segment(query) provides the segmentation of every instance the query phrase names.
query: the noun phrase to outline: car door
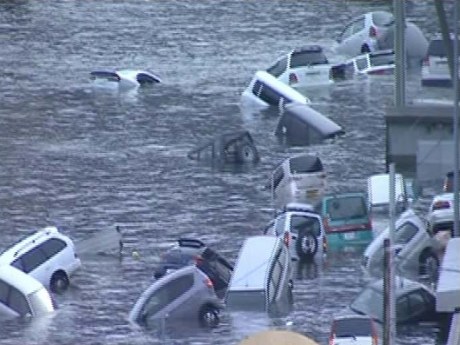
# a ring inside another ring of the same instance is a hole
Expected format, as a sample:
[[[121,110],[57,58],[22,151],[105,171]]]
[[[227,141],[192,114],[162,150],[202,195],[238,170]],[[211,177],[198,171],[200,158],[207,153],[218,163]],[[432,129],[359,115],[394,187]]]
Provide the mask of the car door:
[[[12,262],[12,266],[17,268],[30,275],[34,278],[41,282],[44,286],[49,286],[51,274],[50,270],[51,264],[46,260],[48,259],[46,253],[42,250],[40,245],[33,248],[22,255]]]

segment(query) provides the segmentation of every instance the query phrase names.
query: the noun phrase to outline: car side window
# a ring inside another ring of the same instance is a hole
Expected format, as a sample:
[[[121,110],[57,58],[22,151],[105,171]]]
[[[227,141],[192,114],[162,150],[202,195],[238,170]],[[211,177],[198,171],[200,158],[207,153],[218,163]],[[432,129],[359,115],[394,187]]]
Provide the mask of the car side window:
[[[353,34],[355,34],[359,32],[365,28],[365,20],[364,16],[360,16],[358,19],[353,22],[353,26],[352,30]]]
[[[406,296],[402,296],[397,300],[396,307],[396,318],[399,322],[397,323],[407,321],[410,315],[410,310],[408,297]]]
[[[10,292],[9,297],[8,304],[10,308],[17,312],[19,315],[24,316],[28,314],[31,314],[31,311],[27,301],[24,295],[17,290],[16,288],[12,287],[10,287]]]
[[[349,37],[353,34],[353,23],[350,23],[344,30],[340,36],[339,41],[341,41]]]
[[[263,88],[263,84],[259,81],[256,81],[254,84],[252,91],[254,95],[258,96],[259,98],[260,93]]]
[[[414,236],[416,235],[418,230],[416,226],[409,222],[406,222],[396,230],[395,239],[395,243],[404,245],[411,241]]]
[[[3,281],[0,280],[0,302],[6,304],[7,304],[8,298],[9,289],[9,285]]]
[[[23,266],[21,257],[20,257],[16,259],[11,263],[11,267],[12,266],[22,271],[24,271],[24,267]]]
[[[28,273],[32,271],[37,267],[39,266],[47,260],[46,254],[42,251],[41,251],[39,247],[35,247],[21,256],[22,263],[24,270],[25,273]]]
[[[44,252],[48,258],[49,258],[55,255],[61,251],[65,248],[67,244],[62,240],[57,238],[51,238],[39,246]]]
[[[267,72],[276,77],[278,77],[286,71],[287,67],[287,57],[284,57],[278,61],[272,66],[267,69]]]
[[[284,100],[284,99],[277,91],[266,85],[264,85],[259,94],[259,98],[271,105],[273,105],[278,106],[281,100],[285,101]]]

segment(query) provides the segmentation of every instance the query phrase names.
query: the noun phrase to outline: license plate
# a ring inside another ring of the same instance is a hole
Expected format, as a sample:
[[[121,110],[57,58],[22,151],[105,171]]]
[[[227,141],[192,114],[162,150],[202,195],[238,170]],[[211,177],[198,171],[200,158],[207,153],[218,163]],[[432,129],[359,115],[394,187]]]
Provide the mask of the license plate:
[[[355,233],[353,232],[347,232],[349,233],[344,233],[344,239],[347,240],[351,240],[355,239]]]
[[[308,197],[313,197],[318,195],[319,193],[319,191],[315,189],[316,190],[308,190],[306,193]]]

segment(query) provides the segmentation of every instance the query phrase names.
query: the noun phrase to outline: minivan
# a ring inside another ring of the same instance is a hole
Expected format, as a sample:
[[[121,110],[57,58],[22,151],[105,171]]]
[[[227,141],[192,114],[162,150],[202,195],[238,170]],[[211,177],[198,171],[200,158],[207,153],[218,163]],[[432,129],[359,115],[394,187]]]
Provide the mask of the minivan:
[[[265,311],[270,312],[276,310],[281,310],[292,303],[292,282],[291,278],[292,272],[290,255],[282,239],[272,236],[254,236],[246,238],[240,250],[227,292],[225,299],[226,306],[228,310],[248,310]]]
[[[48,291],[40,282],[23,272],[9,265],[2,265],[0,269],[0,318],[5,319],[17,317],[24,317],[28,316],[35,317],[54,311],[54,305],[51,297]]]
[[[326,174],[321,160],[318,156],[309,154],[299,154],[288,158],[275,167],[270,182],[273,202],[275,210],[280,210],[287,204],[291,202],[300,202],[314,204],[320,201],[325,192],[326,186]]]
[[[372,241],[373,233],[371,219],[367,204],[366,194],[358,192],[350,192],[325,196],[322,200],[320,207],[328,243],[329,248],[340,247],[344,245],[366,245]]]

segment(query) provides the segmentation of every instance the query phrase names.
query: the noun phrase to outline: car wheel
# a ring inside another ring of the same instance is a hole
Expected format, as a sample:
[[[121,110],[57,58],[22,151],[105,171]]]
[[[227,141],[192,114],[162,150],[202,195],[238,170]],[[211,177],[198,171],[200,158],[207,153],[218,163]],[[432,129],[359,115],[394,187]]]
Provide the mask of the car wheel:
[[[370,49],[368,45],[367,44],[363,44],[363,46],[361,48],[361,54],[365,54],[370,52]]]
[[[318,250],[318,240],[314,234],[310,232],[305,233],[307,234],[299,234],[296,241],[296,251],[298,256],[300,260],[306,260],[311,259],[315,255]]]
[[[202,308],[199,313],[199,321],[202,326],[207,327],[212,327],[210,328],[216,327],[219,323],[219,311],[216,307],[208,305]]]
[[[242,146],[238,147],[237,152],[237,162],[246,163],[256,162],[258,159],[258,155],[256,151],[255,147],[249,144],[243,144]]]
[[[70,284],[67,274],[62,271],[56,271],[51,278],[50,285],[50,290],[55,293],[61,293],[65,291],[66,291]]]
[[[430,251],[426,251],[422,253],[422,254],[419,261],[420,266],[419,267],[419,274],[432,280],[437,279],[438,272],[439,268],[439,261],[436,255]]]

